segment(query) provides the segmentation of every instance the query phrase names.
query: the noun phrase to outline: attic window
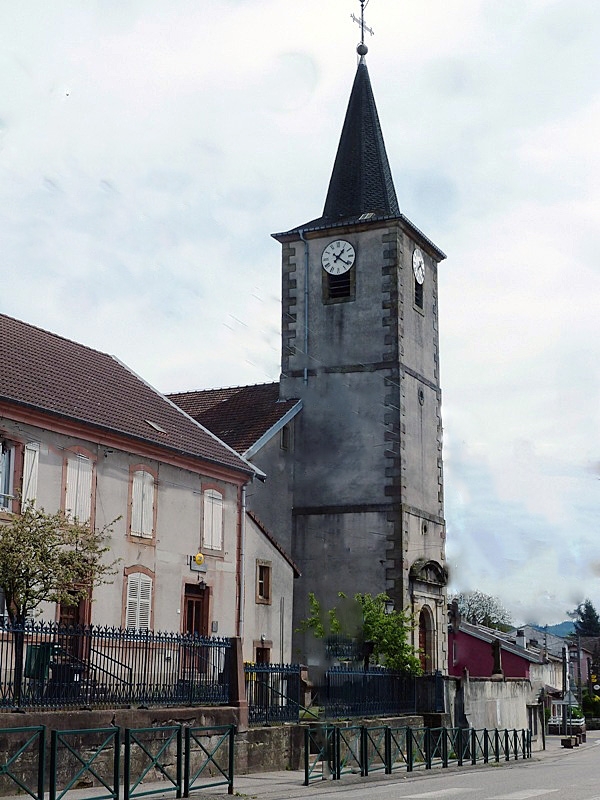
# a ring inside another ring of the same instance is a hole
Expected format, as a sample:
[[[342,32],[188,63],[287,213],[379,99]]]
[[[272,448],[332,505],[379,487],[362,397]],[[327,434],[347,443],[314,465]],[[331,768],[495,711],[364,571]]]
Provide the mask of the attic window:
[[[372,219],[376,216],[374,212],[368,212],[363,214],[359,217],[359,221],[367,221]]]
[[[145,422],[158,432],[165,434],[168,432],[158,424],[150,420],[146,419]]]

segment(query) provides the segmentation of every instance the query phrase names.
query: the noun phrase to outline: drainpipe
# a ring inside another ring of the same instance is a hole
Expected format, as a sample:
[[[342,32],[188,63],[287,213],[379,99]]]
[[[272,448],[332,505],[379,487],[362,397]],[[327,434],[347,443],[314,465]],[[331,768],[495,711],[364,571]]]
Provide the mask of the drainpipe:
[[[240,593],[238,615],[237,634],[243,643],[244,635],[244,606],[245,584],[245,545],[246,523],[246,484],[241,487],[241,517],[240,526],[239,569],[240,579],[239,581]]]
[[[305,255],[304,278],[304,343],[305,363],[303,381],[305,385],[308,383],[308,324],[309,318],[308,311],[309,289],[309,255],[308,242],[305,237],[303,230],[299,230],[299,235],[304,244]]]

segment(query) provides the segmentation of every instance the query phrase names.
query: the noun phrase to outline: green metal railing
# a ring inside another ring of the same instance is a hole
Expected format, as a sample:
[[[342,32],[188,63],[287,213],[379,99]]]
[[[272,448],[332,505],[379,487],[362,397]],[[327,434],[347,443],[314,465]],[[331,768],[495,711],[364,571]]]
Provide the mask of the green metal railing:
[[[338,781],[343,773],[354,772],[365,776],[378,770],[383,770],[388,774],[400,769],[410,772],[419,768],[429,770],[435,767],[447,768],[450,763],[460,765],[494,762],[531,758],[531,732],[527,730],[502,730],[445,728],[375,727],[340,727],[327,725],[320,728],[305,729],[305,786],[317,779],[331,777]]]
[[[181,798],[183,777],[182,760],[182,725],[148,728],[125,729],[124,800],[171,792],[175,793],[176,798]],[[157,788],[141,788],[144,780],[153,771],[154,780],[161,780],[161,785]],[[136,770],[132,770],[132,759],[140,762]],[[176,751],[173,755],[173,745]]]
[[[106,793],[93,794],[94,800],[119,800],[119,774],[120,752],[119,727],[108,728],[52,731],[51,736],[49,787],[50,800],[60,800],[70,789],[80,788],[82,781],[96,781],[99,786],[104,788]],[[112,783],[105,777],[104,772],[100,767],[102,756],[112,751]],[[58,784],[59,758],[61,754],[61,772],[66,775],[66,785],[59,790]],[[82,741],[82,737],[86,737],[85,745]]]
[[[184,797],[188,797],[191,791],[199,790],[222,785],[228,785],[228,794],[233,794],[234,766],[234,748],[235,726],[231,725],[211,727],[185,727]]]
[[[44,800],[45,751],[46,733],[45,726],[36,726],[32,727],[21,727],[1,729],[0,736],[7,741],[14,739],[16,750],[0,766],[0,775],[6,777],[16,785],[18,789],[36,800]],[[37,760],[36,781],[33,785],[29,784],[23,775],[23,770],[19,768],[21,759],[26,759],[32,757]],[[18,768],[20,774],[16,773]]]

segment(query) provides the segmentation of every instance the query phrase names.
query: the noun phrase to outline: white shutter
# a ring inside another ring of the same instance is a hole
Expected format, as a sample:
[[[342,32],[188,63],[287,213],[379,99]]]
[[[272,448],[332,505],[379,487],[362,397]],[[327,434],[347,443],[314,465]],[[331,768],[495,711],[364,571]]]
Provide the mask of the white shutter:
[[[90,459],[78,454],[67,458],[67,479],[65,509],[70,518],[82,523],[86,523],[90,520],[91,514],[92,468],[92,463]]]
[[[140,579],[140,585],[138,611],[138,628],[146,630],[150,630],[151,618],[151,606],[152,584],[152,579],[143,573],[139,573]]]
[[[207,548],[216,550],[222,548],[223,507],[223,498],[221,494],[215,490],[207,490],[204,494],[204,542]]]
[[[154,515],[154,478],[152,474],[143,470],[134,472],[132,484],[132,502],[131,525],[131,533],[148,538],[152,538],[153,533]]]
[[[128,576],[127,591],[126,617],[125,624],[126,628],[149,630],[150,627],[151,613],[152,578],[142,573],[133,573]]]
[[[23,481],[22,490],[22,509],[29,507],[34,507],[37,494],[38,472],[40,445],[36,442],[30,442],[25,446],[24,455]]]

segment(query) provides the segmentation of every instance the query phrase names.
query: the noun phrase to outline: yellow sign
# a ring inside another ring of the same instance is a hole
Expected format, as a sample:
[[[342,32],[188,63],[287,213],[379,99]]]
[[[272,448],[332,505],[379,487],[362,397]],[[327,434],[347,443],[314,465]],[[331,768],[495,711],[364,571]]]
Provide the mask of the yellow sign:
[[[197,565],[200,566],[204,563],[205,558],[203,554],[199,552],[194,556],[194,560]]]

